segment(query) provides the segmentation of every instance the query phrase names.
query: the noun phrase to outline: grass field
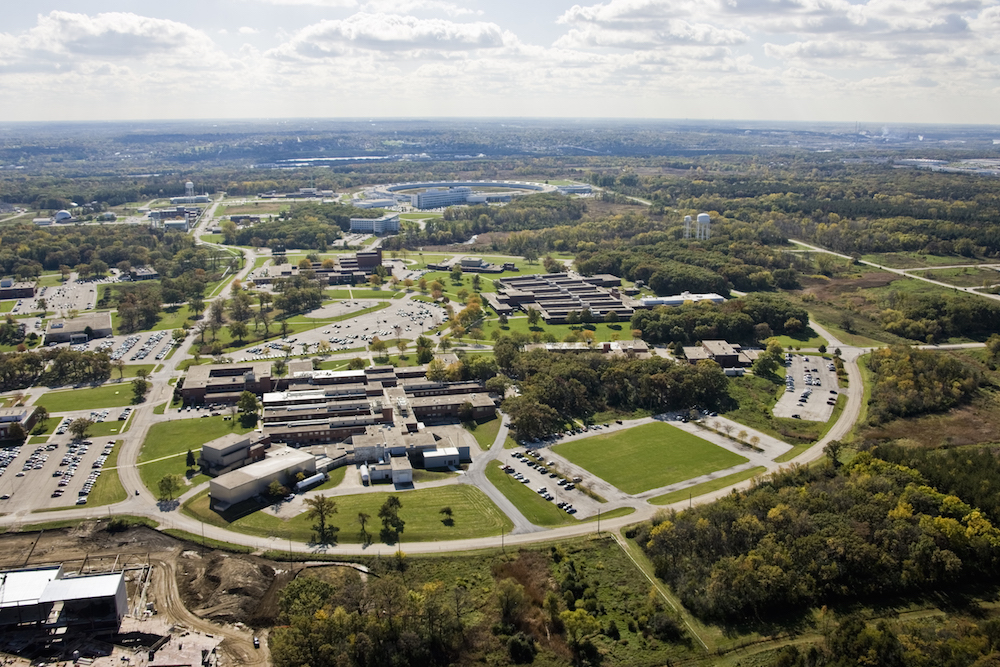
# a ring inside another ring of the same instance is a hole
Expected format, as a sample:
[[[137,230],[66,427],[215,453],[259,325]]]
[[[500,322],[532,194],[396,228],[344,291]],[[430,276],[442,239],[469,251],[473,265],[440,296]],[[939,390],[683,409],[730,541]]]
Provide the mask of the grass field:
[[[36,402],[44,406],[50,414],[54,414],[87,409],[92,410],[113,407],[120,407],[130,405],[133,396],[131,383],[123,382],[92,388],[68,390],[46,393]]]
[[[780,377],[768,378],[749,375],[729,379],[729,391],[734,407],[720,414],[725,417],[794,445],[808,445],[822,437],[832,424],[839,413],[835,408],[833,420],[826,422],[813,422],[805,420],[775,417],[772,411],[778,399],[785,392],[785,386]]]
[[[994,269],[974,267],[965,267],[961,268],[939,269],[915,272],[913,275],[935,280],[959,287],[979,287],[992,285],[1000,282],[1000,272]]]
[[[150,331],[171,330],[190,326],[190,321],[193,315],[187,305],[182,305],[178,306],[171,306],[163,308],[156,324],[152,327],[142,331]],[[125,333],[120,330],[120,318],[117,311],[112,313],[112,326],[117,334]]]
[[[936,266],[981,263],[982,259],[971,258],[955,255],[932,255],[913,252],[894,252],[890,253],[867,254],[860,256],[862,260],[891,268],[906,269],[929,266]]]
[[[558,445],[553,450],[627,493],[634,494],[685,480],[746,462],[746,458],[733,453],[666,423],[657,422],[636,427],[620,432],[597,436]]]
[[[338,542],[359,543],[364,541],[356,518],[361,511],[371,516],[367,528],[373,542],[379,542],[381,525],[377,517],[379,508],[390,494],[398,496],[402,504],[399,517],[406,522],[400,541],[403,545],[407,542],[465,539],[497,535],[512,529],[512,522],[478,489],[465,485],[453,485],[442,487],[399,492],[379,492],[335,497],[338,511],[330,523],[340,528]],[[313,536],[313,520],[307,518],[304,513],[286,521],[260,511],[256,511],[230,521],[209,508],[209,497],[205,494],[192,499],[183,506],[182,511],[206,523],[253,535],[309,542]],[[444,507],[452,507],[454,525],[445,525],[443,515],[438,511]]]
[[[817,348],[821,345],[827,345],[828,341],[823,337],[819,335],[811,328],[807,328],[804,332],[793,336],[788,335],[776,336],[775,339],[781,344],[783,348],[795,347],[806,348]]]
[[[649,499],[650,503],[656,505],[666,505],[696,497],[715,491],[754,477],[766,471],[763,466],[757,466],[744,471],[735,473],[705,482]]]
[[[502,471],[499,465],[492,463],[486,467],[486,476],[489,481],[514,504],[529,521],[536,525],[543,526],[557,526],[578,523],[577,519],[558,508],[553,502],[547,501],[527,485],[520,482]]]
[[[18,301],[15,299],[0,301],[0,313],[4,313],[11,312],[14,306]]]
[[[186,452],[190,449],[197,456],[203,444],[232,432],[245,433],[251,429],[242,428],[236,420],[226,421],[222,416],[192,419],[181,419],[155,424],[150,428],[138,458],[138,467],[143,484],[155,494],[157,493],[156,485],[161,478],[168,474],[185,474],[188,470],[186,465]],[[207,480],[207,476],[198,474],[191,478],[192,485]]]
[[[463,422],[463,427],[472,433],[479,445],[480,449],[485,451],[490,449],[500,429],[501,420],[495,416],[492,420],[481,422],[472,421],[468,422]]]
[[[120,481],[117,467],[117,461],[123,441],[117,440],[111,455],[108,456],[101,474],[88,497],[87,507],[96,507],[121,502],[127,498],[127,494]]]
[[[344,300],[365,299],[387,299],[396,298],[400,292],[387,288],[382,290],[364,289],[334,289],[324,291],[324,298]]]

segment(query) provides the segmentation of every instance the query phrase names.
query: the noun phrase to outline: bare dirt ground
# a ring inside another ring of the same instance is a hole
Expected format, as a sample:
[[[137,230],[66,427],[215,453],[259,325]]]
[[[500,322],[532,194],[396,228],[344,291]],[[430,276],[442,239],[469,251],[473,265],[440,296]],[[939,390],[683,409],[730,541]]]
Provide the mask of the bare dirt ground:
[[[125,617],[121,631],[170,637],[149,662],[145,648],[108,647],[93,664],[98,665],[121,664],[122,656],[142,665],[200,664],[202,651],[216,649],[217,665],[263,667],[270,664],[265,637],[261,637],[261,649],[253,648],[254,627],[265,627],[273,623],[277,610],[277,596],[280,588],[292,578],[280,565],[254,556],[228,554],[179,540],[147,528],[135,528],[111,534],[102,527],[104,522],[87,522],[77,528],[0,535],[0,569],[63,563],[67,572],[108,572],[114,567],[151,565],[152,571],[145,599],[150,605],[151,613]],[[134,610],[138,604],[139,588],[135,582],[141,570],[129,571],[129,609]]]

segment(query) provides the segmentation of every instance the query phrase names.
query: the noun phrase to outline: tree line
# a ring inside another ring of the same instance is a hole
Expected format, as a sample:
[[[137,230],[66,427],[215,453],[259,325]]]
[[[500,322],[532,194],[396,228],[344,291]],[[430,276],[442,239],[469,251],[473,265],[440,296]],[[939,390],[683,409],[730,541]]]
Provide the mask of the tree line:
[[[863,451],[844,467],[796,468],[774,474],[746,492],[734,492],[717,502],[681,512],[664,513],[628,532],[652,559],[658,576],[668,582],[687,608],[701,618],[718,620],[765,619],[797,608],[946,589],[964,583],[993,580],[1000,553],[1000,533],[985,514],[956,496],[934,489],[918,471],[882,459]]]

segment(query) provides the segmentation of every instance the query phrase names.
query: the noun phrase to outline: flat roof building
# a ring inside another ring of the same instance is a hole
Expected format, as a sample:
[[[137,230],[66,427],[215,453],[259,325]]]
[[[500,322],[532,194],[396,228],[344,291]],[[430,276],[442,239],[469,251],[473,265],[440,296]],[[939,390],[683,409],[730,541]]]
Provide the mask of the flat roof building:
[[[5,278],[0,281],[0,300],[26,298],[33,298],[36,294],[36,284],[29,282],[15,282],[13,279]]]
[[[236,403],[244,390],[259,396],[272,390],[271,362],[249,362],[251,363],[198,365],[190,367],[182,382],[181,394],[184,404],[193,404],[212,403],[227,404]]]
[[[46,343],[57,342],[55,343],[69,342],[73,344],[85,342],[89,340],[113,336],[111,313],[105,312],[103,313],[91,313],[71,319],[58,319],[50,320],[46,327],[45,334]]]
[[[350,232],[379,234],[388,233],[398,233],[400,229],[400,219],[398,213],[390,213],[377,218],[350,218]]]
[[[64,573],[63,565],[0,571],[0,627],[35,625],[53,629],[80,628],[117,630],[128,609],[124,572],[68,576]]]
[[[296,475],[301,472],[307,476],[316,475],[316,457],[309,453],[285,447],[275,450],[267,454],[263,460],[226,473],[210,481],[210,496],[213,509],[223,510],[235,504],[265,493],[272,482],[277,481],[290,489],[294,484]]]

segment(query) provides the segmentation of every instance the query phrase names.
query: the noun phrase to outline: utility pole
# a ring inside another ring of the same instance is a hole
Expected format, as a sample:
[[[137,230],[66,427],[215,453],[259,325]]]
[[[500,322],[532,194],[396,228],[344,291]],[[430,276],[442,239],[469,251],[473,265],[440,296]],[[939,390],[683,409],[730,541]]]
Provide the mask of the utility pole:
[[[599,507],[598,511],[597,528],[598,535],[599,537],[601,532],[600,527],[601,511]]]

